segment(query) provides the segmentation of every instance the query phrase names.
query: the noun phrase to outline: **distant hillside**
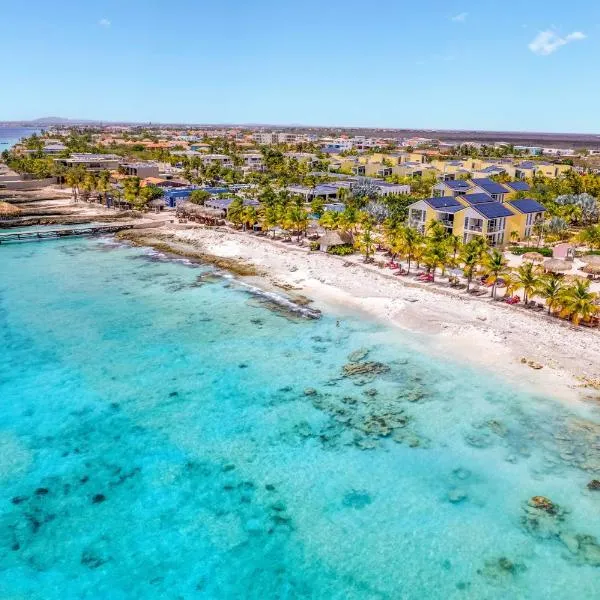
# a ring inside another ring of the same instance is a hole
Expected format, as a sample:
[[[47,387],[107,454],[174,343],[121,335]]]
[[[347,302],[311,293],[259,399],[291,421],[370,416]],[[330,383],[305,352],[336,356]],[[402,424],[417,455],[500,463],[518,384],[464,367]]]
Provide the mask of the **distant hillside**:
[[[90,120],[80,119],[71,119],[67,118],[55,117],[50,116],[36,119],[29,121],[28,123],[34,126],[51,125],[67,125],[90,124],[100,124],[101,121]]]

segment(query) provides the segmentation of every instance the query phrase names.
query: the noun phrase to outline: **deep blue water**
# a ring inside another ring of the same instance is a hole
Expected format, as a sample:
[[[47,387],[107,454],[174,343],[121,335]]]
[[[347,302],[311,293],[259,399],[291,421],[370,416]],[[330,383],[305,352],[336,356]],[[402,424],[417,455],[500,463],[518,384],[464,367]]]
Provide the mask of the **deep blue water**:
[[[7,244],[0,251],[0,597],[59,599],[81,598],[368,599],[594,598],[599,596],[600,582],[600,492],[587,491],[587,482],[600,474],[600,414],[592,404],[571,406],[516,390],[492,374],[428,356],[422,342],[363,319],[327,314],[318,322],[290,314],[228,277],[216,277],[213,269],[170,260],[148,251],[117,246],[108,239],[73,239]],[[526,506],[528,498],[545,495],[561,506],[551,514]],[[351,355],[355,364],[374,363],[378,374],[343,376]]]
[[[19,142],[21,138],[30,136],[34,133],[39,133],[40,129],[32,128],[22,128],[4,127],[0,127],[0,152],[7,150]]]

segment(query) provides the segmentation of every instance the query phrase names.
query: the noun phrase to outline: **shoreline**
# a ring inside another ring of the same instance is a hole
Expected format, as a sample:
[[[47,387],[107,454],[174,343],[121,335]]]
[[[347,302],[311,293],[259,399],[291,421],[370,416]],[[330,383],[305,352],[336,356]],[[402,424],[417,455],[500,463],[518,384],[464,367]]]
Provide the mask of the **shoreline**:
[[[417,335],[424,351],[449,361],[484,367],[522,388],[566,400],[600,401],[600,337],[596,332],[579,328],[543,315],[535,315],[490,300],[472,297],[397,277],[355,260],[308,251],[300,247],[223,228],[181,227],[163,226],[150,232],[126,231],[117,235],[120,240],[212,264],[244,278],[265,290],[283,293],[305,305],[311,302],[320,310],[337,314],[358,312],[380,323]]]

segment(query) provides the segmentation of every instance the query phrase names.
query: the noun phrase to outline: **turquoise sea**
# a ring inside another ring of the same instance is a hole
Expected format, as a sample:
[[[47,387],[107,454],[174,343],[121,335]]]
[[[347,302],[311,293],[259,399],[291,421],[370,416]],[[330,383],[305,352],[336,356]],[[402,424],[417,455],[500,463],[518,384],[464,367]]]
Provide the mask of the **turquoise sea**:
[[[600,491],[587,490],[588,481],[600,478],[600,411],[592,404],[571,405],[518,390],[489,372],[429,356],[423,341],[367,320],[327,313],[319,320],[308,319],[211,268],[168,259],[151,251],[120,246],[110,239],[72,239],[2,245],[0,256],[0,597],[44,599],[453,599],[584,599],[600,597]],[[527,502],[537,494],[552,499],[553,505]]]

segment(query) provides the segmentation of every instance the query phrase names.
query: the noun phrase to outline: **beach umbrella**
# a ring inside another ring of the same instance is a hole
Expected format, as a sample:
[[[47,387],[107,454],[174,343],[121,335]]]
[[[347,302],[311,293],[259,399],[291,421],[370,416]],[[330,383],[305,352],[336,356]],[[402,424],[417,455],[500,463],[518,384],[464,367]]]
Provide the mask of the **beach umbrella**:
[[[522,259],[533,262],[543,262],[544,258],[544,257],[541,253],[535,252],[527,252],[522,255]]]
[[[563,281],[566,283],[576,283],[580,281],[585,281],[588,279],[580,275],[576,275],[570,274],[564,276]]]
[[[572,266],[572,263],[559,259],[549,259],[543,263],[543,267],[545,271],[556,272],[565,272],[571,270]]]
[[[600,262],[597,264],[588,264],[581,269],[583,272],[595,275],[600,273]]]
[[[600,255],[586,255],[581,257],[580,256],[580,260],[585,263],[586,263],[587,266],[591,266],[600,267]]]

